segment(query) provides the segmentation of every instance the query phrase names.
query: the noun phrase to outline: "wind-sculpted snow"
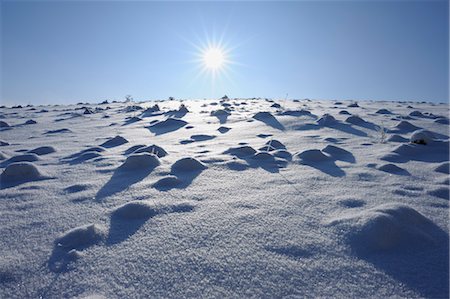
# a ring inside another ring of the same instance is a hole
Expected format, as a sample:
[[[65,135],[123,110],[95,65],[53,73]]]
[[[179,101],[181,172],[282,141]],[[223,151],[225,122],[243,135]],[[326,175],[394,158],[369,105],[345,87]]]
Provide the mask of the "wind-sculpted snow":
[[[235,98],[224,96],[217,99],[120,102],[112,100],[65,105],[1,107],[0,116],[0,298],[175,298],[447,298],[449,293],[449,145],[448,104],[297,99]]]

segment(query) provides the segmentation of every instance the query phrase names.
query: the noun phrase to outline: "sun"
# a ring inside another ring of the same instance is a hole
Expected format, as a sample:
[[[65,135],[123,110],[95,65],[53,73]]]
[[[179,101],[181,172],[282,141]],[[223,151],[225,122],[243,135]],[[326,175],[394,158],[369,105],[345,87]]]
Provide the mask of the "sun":
[[[213,47],[206,49],[203,53],[203,61],[204,65],[206,68],[214,70],[219,69],[224,66],[224,64],[226,60],[224,51],[222,49],[214,47]]]

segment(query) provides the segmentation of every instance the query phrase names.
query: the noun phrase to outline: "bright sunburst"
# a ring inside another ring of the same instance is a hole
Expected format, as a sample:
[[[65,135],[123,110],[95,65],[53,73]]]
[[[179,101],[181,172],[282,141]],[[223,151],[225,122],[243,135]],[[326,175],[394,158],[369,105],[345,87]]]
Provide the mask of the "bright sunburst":
[[[226,60],[226,58],[223,50],[219,48],[212,47],[207,49],[203,52],[203,62],[206,68],[211,69],[217,69],[221,68],[224,64]]]
[[[190,44],[193,50],[191,54],[194,58],[188,62],[193,64],[193,75],[190,80],[189,86],[192,86],[195,82],[199,86],[209,85],[211,89],[210,95],[220,91],[225,93],[232,88],[236,86],[236,82],[233,79],[237,74],[233,68],[242,64],[237,62],[235,59],[237,55],[235,50],[241,45],[230,40],[225,40],[225,31],[219,36],[213,32],[210,36],[206,32],[204,37],[200,38],[196,35],[196,40],[184,40]]]

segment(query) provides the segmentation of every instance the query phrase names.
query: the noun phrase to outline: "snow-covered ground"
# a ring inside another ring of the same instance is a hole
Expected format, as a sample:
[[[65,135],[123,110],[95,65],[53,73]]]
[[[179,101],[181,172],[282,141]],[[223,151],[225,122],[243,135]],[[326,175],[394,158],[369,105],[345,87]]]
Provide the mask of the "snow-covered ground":
[[[99,296],[107,298],[258,297],[448,297],[449,287],[449,140],[448,104],[380,102],[361,101],[357,104],[347,101],[236,99],[180,101],[1,108],[0,113],[0,298],[50,298]]]

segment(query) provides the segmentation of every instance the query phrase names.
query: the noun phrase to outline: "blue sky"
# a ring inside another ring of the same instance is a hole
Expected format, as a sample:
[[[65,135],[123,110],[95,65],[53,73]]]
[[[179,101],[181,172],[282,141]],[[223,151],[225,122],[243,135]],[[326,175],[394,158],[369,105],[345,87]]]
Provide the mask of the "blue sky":
[[[226,94],[232,97],[251,97],[294,98],[445,101],[449,99],[448,82],[449,48],[448,33],[448,1],[327,1],[253,2],[118,2],[111,1],[44,2],[3,1],[1,5],[1,88],[1,104],[72,103],[82,101],[100,101],[106,99],[122,99],[129,93],[137,100],[176,98],[216,98]],[[209,43],[219,45],[228,51],[227,58],[231,62],[212,79],[211,71],[201,72],[203,65],[199,52]]]

